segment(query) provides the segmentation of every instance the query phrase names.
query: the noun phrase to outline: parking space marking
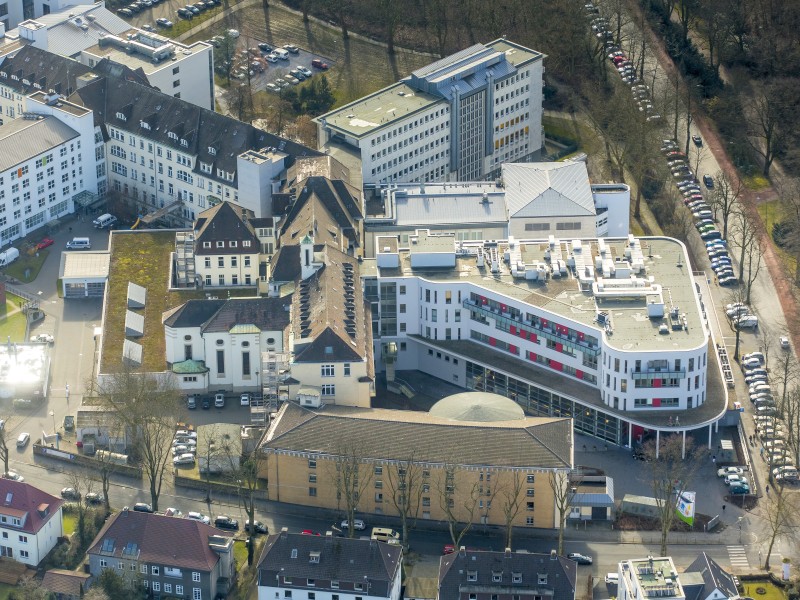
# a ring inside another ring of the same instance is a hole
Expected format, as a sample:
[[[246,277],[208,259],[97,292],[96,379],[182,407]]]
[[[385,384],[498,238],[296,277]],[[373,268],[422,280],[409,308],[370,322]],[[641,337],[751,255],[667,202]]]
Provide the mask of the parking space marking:
[[[744,546],[737,545],[735,546],[727,546],[728,553],[732,570],[749,570],[750,566]]]

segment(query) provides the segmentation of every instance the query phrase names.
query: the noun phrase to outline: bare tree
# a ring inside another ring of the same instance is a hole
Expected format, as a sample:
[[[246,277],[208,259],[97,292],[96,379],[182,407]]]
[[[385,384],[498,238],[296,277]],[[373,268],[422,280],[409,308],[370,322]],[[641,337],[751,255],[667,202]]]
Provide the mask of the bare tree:
[[[793,178],[791,179],[781,179],[781,181],[775,184],[778,189],[782,211],[785,216],[784,224],[788,230],[785,241],[785,247],[795,257],[795,285],[800,285],[800,179]]]
[[[736,305],[747,305],[747,300],[746,289],[740,285],[730,289],[726,296],[728,303]],[[735,332],[735,347],[733,357],[735,361],[739,360],[741,330],[739,326],[739,320],[742,315],[735,315],[731,319],[731,324]]]
[[[654,439],[648,440],[643,447],[645,456],[650,463],[648,473],[652,492],[655,499],[661,527],[661,556],[668,556],[667,544],[669,532],[672,528],[677,511],[677,501],[691,482],[707,455],[707,448],[695,446],[691,437],[685,438],[685,453],[681,434],[674,434],[662,438],[660,448]]]
[[[256,506],[257,491],[263,487],[264,481],[257,475],[266,470],[267,454],[255,449],[241,460],[237,468],[233,470],[231,475],[238,487],[241,500],[250,525],[250,534],[248,540],[248,566],[253,566],[256,534],[254,527]]]
[[[563,470],[550,471],[548,482],[554,498],[554,503],[558,521],[558,548],[557,553],[562,556],[563,553],[564,531],[571,507],[573,492],[570,484],[569,471]]]
[[[480,497],[480,483],[476,477],[472,482],[465,479],[466,473],[459,470],[458,465],[453,462],[445,462],[438,474],[437,487],[439,504],[448,524],[448,528],[454,548],[458,549],[462,539],[471,528],[474,523]]]
[[[504,473],[505,477],[504,485],[500,489],[500,496],[501,508],[503,513],[505,530],[505,548],[512,548],[513,524],[522,506],[522,491],[524,487],[526,475],[520,471],[515,470]]]
[[[94,482],[90,476],[88,471],[81,469],[68,472],[67,477],[68,486],[74,490],[78,517],[77,530],[79,543],[79,547],[83,548],[86,542],[86,514],[88,506],[88,502],[86,498],[86,494],[91,493]]]
[[[710,198],[710,203],[713,210],[718,219],[722,221],[722,235],[723,239],[728,239],[728,232],[730,219],[740,210],[738,204],[741,194],[743,186],[741,180],[729,177],[727,173],[723,171],[719,171],[715,178],[715,186]]]
[[[777,79],[758,85],[748,111],[749,131],[752,148],[761,156],[763,164],[762,172],[765,177],[769,177],[771,166],[775,158],[787,148],[798,127],[797,121],[794,117],[797,108],[796,81],[785,79]]]
[[[421,505],[424,474],[428,471],[416,460],[413,451],[410,455],[383,467],[388,489],[388,498],[400,517],[401,525],[402,539],[404,546],[408,547],[408,535],[409,521],[415,522]]]
[[[206,496],[205,500],[210,512],[212,484],[211,483],[211,474],[216,464],[225,459],[220,458],[223,452],[229,451],[230,447],[228,445],[227,450],[220,437],[220,432],[217,424],[212,424],[201,428],[198,441],[198,462],[199,473],[205,476],[206,484]],[[202,458],[204,465],[199,462]]]
[[[787,396],[786,400],[781,408],[781,413],[783,417],[783,421],[786,425],[787,429],[787,445],[793,459],[793,464],[797,465],[800,460],[800,387],[794,385]]]
[[[768,528],[769,542],[763,567],[766,571],[770,571],[770,558],[776,539],[780,536],[788,533],[796,528],[792,518],[800,508],[800,503],[791,492],[786,491],[780,486],[776,486],[772,494],[766,495],[766,505],[763,511],[763,516]]]
[[[158,511],[158,500],[167,466],[171,464],[172,456],[171,441],[173,437],[177,411],[180,404],[180,395],[172,380],[135,371],[124,365],[120,372],[106,378],[97,391],[97,395],[103,405],[109,410],[115,410],[121,426],[132,433],[132,455],[141,462],[144,474],[147,478],[153,509]]]
[[[373,466],[365,461],[365,449],[360,440],[342,439],[338,441],[330,467],[333,471],[331,475],[334,481],[337,497],[337,507],[344,510],[348,524],[348,535],[353,538],[355,534],[354,522],[356,513],[359,509],[360,502],[372,483],[374,470]]]
[[[7,427],[8,419],[5,417],[3,427],[0,427],[0,459],[3,463],[3,474],[9,473],[9,448],[7,444],[7,437],[10,435]]]

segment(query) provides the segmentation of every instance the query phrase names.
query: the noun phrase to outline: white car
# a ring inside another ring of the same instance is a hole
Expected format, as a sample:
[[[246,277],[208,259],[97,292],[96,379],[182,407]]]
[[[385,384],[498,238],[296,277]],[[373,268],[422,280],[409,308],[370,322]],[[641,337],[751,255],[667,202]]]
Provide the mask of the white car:
[[[275,93],[279,93],[281,88],[272,83],[269,83],[266,85],[266,89],[271,92]]]
[[[307,78],[311,77],[313,75],[312,71],[307,68],[303,66],[298,66],[297,69]]]
[[[3,478],[12,480],[20,482],[24,482],[24,477],[13,471],[9,471],[3,474]]]
[[[745,472],[741,467],[731,466],[719,468],[717,472],[719,477],[726,477],[732,475],[741,475]]]
[[[249,406],[250,404],[250,394],[248,393],[242,393],[240,397],[240,405],[243,406]]]
[[[240,32],[236,29],[228,29],[227,34],[230,38],[235,39],[236,39],[240,36]]]
[[[790,341],[788,337],[789,336],[782,336],[779,338],[779,342],[782,349],[787,350],[790,348]]]
[[[22,432],[18,437],[16,443],[17,447],[25,447],[28,443],[30,439],[30,434],[26,432]]]
[[[734,485],[738,485],[743,484],[748,485],[748,480],[744,476],[740,475],[732,474],[734,475],[729,475],[724,478],[725,484],[729,486]]]
[[[54,343],[54,336],[50,334],[45,333],[41,333],[30,337],[30,341],[32,342],[52,344]]]
[[[194,465],[195,459],[194,455],[190,453],[183,453],[173,458],[173,463],[175,466],[184,465]]]
[[[267,61],[274,63],[278,62],[279,58],[277,54],[273,53],[270,53],[264,57]]]
[[[354,530],[360,530],[358,531],[365,530],[366,526],[363,520],[358,519],[354,519],[353,524]],[[345,530],[349,529],[349,523],[348,519],[341,522],[341,529]]]
[[[199,521],[205,524],[210,524],[210,517],[202,514],[198,512],[188,512],[185,517],[185,518],[193,520]]]
[[[184,437],[196,440],[197,438],[197,433],[193,431],[183,430],[177,430],[175,433],[175,438]]]

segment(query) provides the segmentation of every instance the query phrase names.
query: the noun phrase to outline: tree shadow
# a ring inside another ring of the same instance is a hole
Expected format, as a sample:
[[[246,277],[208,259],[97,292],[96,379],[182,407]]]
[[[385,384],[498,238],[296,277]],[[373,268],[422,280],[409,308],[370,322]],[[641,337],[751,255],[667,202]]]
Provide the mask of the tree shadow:
[[[397,56],[396,52],[394,53],[387,53],[389,63],[393,76],[394,80],[400,80],[400,74],[399,69],[397,63]]]

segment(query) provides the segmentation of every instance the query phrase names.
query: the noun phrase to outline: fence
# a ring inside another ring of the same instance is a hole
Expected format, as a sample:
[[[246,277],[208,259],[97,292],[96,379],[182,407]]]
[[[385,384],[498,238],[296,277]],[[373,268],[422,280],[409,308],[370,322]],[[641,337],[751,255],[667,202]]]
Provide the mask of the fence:
[[[43,456],[57,460],[78,464],[96,469],[101,462],[91,457],[58,449],[45,445],[35,443],[33,446],[34,455]],[[112,464],[108,467],[115,473],[123,476],[141,479],[143,475],[142,467],[127,465]]]

